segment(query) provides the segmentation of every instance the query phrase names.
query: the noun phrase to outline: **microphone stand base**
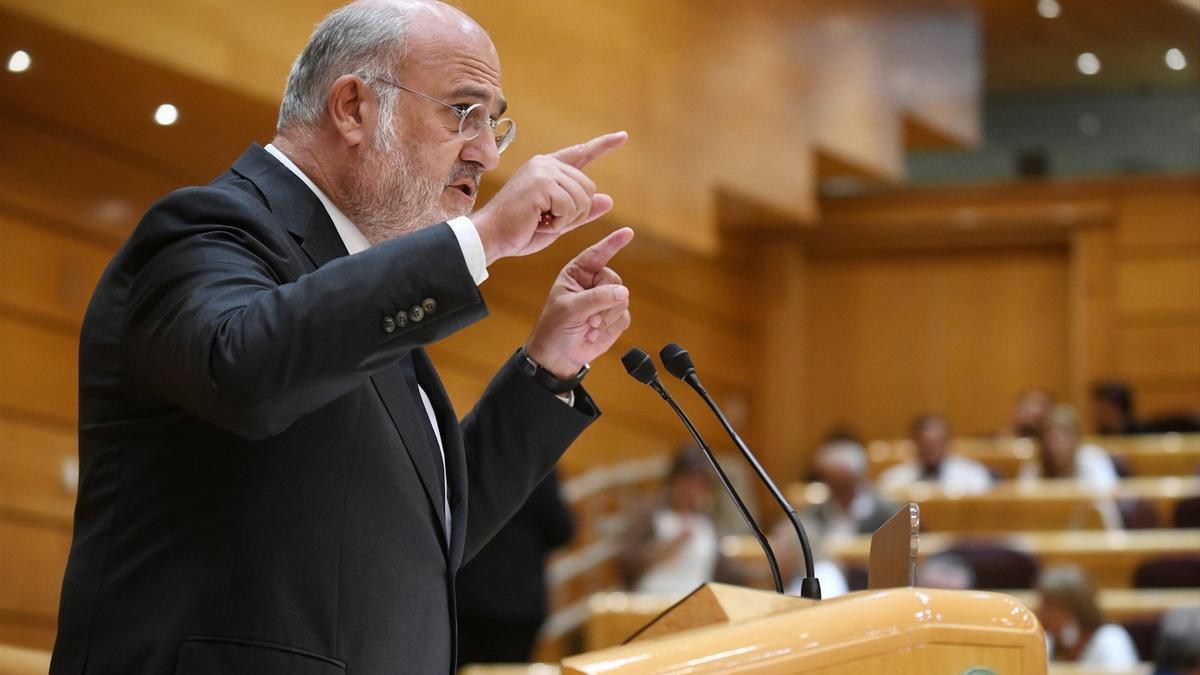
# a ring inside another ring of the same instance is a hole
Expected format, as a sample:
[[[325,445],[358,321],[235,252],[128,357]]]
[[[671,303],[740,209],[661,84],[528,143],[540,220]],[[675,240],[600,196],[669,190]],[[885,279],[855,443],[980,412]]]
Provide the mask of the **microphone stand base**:
[[[801,597],[812,600],[821,600],[821,590],[819,580],[814,577],[805,577],[801,583]]]

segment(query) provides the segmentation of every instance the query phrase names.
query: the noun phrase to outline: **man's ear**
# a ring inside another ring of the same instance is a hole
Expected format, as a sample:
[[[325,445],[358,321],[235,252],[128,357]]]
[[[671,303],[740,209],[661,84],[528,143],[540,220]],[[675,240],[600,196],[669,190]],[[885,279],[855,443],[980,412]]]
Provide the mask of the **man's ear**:
[[[379,108],[377,99],[363,80],[351,73],[338,78],[331,87],[327,103],[327,113],[337,133],[347,145],[354,146],[367,142],[370,138],[377,120]]]

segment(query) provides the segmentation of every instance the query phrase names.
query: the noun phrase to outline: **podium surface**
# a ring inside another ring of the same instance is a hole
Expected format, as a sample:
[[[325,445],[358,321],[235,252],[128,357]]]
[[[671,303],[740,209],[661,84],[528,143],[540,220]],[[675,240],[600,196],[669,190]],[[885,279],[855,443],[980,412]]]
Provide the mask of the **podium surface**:
[[[826,675],[879,672],[915,675],[978,672],[1046,674],[1047,654],[1042,631],[1034,613],[1012,597],[996,593],[909,588],[893,589],[859,592],[754,619],[712,625],[570,657],[562,661],[562,673],[700,673],[707,672],[820,673]]]

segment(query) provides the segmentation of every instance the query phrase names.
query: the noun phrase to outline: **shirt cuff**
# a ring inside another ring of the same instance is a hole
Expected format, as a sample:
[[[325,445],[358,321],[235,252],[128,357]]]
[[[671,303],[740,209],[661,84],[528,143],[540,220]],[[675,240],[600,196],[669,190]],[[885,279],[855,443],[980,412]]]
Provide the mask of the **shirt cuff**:
[[[481,285],[488,277],[485,252],[479,235],[472,221],[467,216],[461,216],[448,221],[447,223],[452,230],[460,246],[468,269],[476,285]]]

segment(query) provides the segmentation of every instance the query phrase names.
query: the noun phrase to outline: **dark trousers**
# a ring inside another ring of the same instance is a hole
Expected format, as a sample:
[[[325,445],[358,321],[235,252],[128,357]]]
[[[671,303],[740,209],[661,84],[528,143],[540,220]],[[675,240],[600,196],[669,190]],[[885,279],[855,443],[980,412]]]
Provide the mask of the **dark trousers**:
[[[459,662],[462,666],[474,663],[525,663],[530,661],[533,649],[542,620],[524,618],[465,616],[460,614],[458,618],[458,640]]]

